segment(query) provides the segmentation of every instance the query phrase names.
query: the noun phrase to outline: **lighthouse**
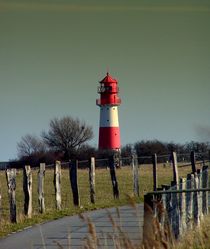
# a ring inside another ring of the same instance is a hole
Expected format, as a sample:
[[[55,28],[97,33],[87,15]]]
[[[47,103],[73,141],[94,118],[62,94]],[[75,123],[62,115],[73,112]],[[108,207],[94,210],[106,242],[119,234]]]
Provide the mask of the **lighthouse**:
[[[100,81],[100,85],[98,88],[98,93],[100,94],[100,98],[96,100],[96,104],[100,107],[100,118],[99,137],[99,141],[98,145],[99,149],[109,150],[116,151],[120,151],[121,144],[120,143],[120,132],[118,116],[118,107],[121,103],[121,100],[118,95],[119,91],[118,83],[116,79],[112,78],[110,74],[108,72],[106,76],[106,77]]]

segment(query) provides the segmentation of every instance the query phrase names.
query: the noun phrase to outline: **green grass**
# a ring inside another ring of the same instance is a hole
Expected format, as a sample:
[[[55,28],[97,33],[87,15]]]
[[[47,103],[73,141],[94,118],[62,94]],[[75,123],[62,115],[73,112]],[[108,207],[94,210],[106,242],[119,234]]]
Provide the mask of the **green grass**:
[[[74,207],[72,199],[72,194],[70,186],[68,169],[63,169],[62,172],[61,186],[62,190],[62,211],[57,211],[55,207],[55,195],[53,181],[53,169],[46,169],[45,180],[45,200],[46,212],[43,214],[39,214],[38,207],[37,180],[38,169],[33,169],[33,217],[30,219],[24,216],[23,211],[24,195],[23,197],[22,178],[23,180],[22,170],[18,170],[16,180],[17,184],[16,191],[17,217],[17,224],[11,224],[9,220],[9,206],[5,172],[3,171],[0,172],[0,189],[2,197],[2,208],[0,224],[0,238],[10,233],[31,225],[59,218],[67,215],[71,215],[83,212],[87,210],[91,210],[108,207],[124,205],[128,203],[127,195],[133,195],[133,175],[131,167],[127,166],[117,170],[117,177],[120,194],[119,200],[113,199],[111,180],[109,170],[105,169],[96,169],[96,201],[95,205],[90,202],[88,169],[78,169],[78,182],[80,197],[80,207]],[[140,193],[140,197],[136,198],[135,201],[139,202],[143,201],[143,196],[146,192],[151,191],[153,186],[152,165],[141,165],[139,173]],[[158,165],[158,184],[170,184],[172,177],[172,170],[171,166],[163,167],[163,165]],[[180,176],[186,176],[190,171],[190,167],[185,168],[180,168]]]

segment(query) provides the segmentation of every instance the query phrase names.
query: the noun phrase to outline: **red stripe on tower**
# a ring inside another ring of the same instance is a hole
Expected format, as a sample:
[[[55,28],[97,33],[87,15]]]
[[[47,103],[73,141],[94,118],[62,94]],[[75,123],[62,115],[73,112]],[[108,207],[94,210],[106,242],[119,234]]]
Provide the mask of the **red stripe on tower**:
[[[100,99],[96,99],[96,103],[100,108],[100,118],[99,139],[99,143],[98,145],[99,149],[116,150],[120,150],[121,145],[120,142],[120,131],[118,117],[118,107],[121,103],[121,100],[118,95],[119,91],[118,85],[117,84],[117,80],[113,79],[108,72],[106,76],[101,82],[100,80],[100,85],[98,88],[98,92],[100,95]]]

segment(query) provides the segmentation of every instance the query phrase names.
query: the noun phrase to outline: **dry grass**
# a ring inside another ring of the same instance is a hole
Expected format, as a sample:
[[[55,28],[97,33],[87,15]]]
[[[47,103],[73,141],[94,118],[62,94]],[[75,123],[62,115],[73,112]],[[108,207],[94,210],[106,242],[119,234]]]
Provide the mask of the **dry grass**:
[[[207,216],[206,216],[204,221],[202,223],[200,228],[195,228],[191,231],[187,232],[183,237],[178,244],[178,249],[210,249],[210,215],[209,215]]]
[[[111,239],[115,249],[210,249],[210,215],[206,216],[202,223],[201,222],[201,227],[195,227],[191,230],[186,231],[179,240],[175,240],[170,228],[167,222],[162,228],[158,220],[153,216],[153,212],[149,206],[147,211],[150,215],[148,217],[146,227],[144,225],[144,229],[149,229],[146,231],[144,231],[144,238],[141,244],[135,245],[132,241],[122,229],[114,220],[110,214],[109,218],[111,223],[114,228],[115,232],[112,236],[104,234],[103,242],[107,238]],[[102,246],[101,240],[97,238],[95,226],[90,219],[81,215],[81,219],[86,222],[89,228],[89,235],[87,236],[85,245],[82,247],[85,249],[96,249],[98,248],[105,249],[109,248],[106,246]],[[162,212],[162,204],[158,205],[161,210],[158,211]],[[132,198],[130,200],[132,201],[131,205],[135,208]]]

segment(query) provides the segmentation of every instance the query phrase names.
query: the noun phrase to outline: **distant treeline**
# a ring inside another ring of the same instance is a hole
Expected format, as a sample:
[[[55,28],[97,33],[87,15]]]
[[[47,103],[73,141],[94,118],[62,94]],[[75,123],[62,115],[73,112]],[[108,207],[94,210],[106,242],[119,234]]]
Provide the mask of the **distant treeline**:
[[[178,159],[183,160],[189,160],[188,156],[192,150],[197,154],[197,160],[201,160],[209,157],[208,152],[210,148],[210,144],[207,142],[197,142],[193,141],[182,144],[175,143],[171,142],[162,142],[158,140],[143,140],[137,142],[133,144],[127,144],[121,148],[121,158],[129,158],[134,152],[139,158],[139,163],[151,163],[151,155],[155,153],[159,156],[158,161],[161,162],[165,162],[170,161],[170,156],[167,156],[173,151],[177,151]],[[53,164],[56,160],[67,161],[64,153],[57,151],[51,151],[49,150],[47,151],[33,153],[29,156],[24,156],[18,160],[9,164],[13,167],[21,167],[24,165],[29,164],[32,166],[36,166],[40,164],[38,163],[44,162],[49,165],[49,164]],[[108,158],[113,152],[109,151],[101,151],[87,144],[82,146],[76,150],[72,150],[71,153],[70,159],[76,159],[80,161],[87,160],[91,157],[98,159]]]
[[[197,160],[203,160],[205,156],[205,158],[209,157],[208,150],[209,152],[210,147],[210,143],[208,142],[199,142],[193,141],[182,144],[171,142],[162,142],[158,140],[144,140],[140,141],[135,143],[136,144],[127,145],[122,148],[122,155],[126,157],[132,150],[132,148],[139,158],[139,163],[146,163],[150,160],[146,157],[151,157],[151,155],[156,153],[158,156],[158,162],[166,162],[171,160],[170,156],[169,156],[173,151],[177,153],[178,161],[185,161],[190,160],[189,156],[192,150],[193,151],[197,154]]]
[[[87,143],[93,138],[93,128],[84,121],[83,121],[78,118],[74,118],[70,116],[63,116],[65,117],[50,119],[48,130],[44,131],[38,136],[31,134],[27,134],[21,137],[20,141],[17,144],[18,160],[10,163],[11,167],[21,167],[28,164],[32,166],[36,166],[43,162],[48,165],[52,164],[57,160],[64,162],[74,159],[81,161],[88,160],[92,157],[99,159],[109,158],[109,156],[113,154],[113,151],[109,151],[99,150]],[[192,141],[184,144],[180,144],[172,142],[162,142],[158,140],[142,140],[135,143],[122,146],[120,154],[115,153],[115,157],[119,162],[119,154],[123,158],[130,158],[132,154],[137,154],[139,163],[151,163],[151,156],[156,153],[158,156],[158,162],[163,162],[170,161],[169,155],[174,150],[177,154],[179,159],[183,161],[189,160],[183,154],[189,154],[193,150],[196,154],[201,153],[207,153],[210,148],[210,144],[208,143]],[[105,166],[106,160],[96,160]],[[125,159],[127,160],[123,162],[129,164],[130,160]]]

